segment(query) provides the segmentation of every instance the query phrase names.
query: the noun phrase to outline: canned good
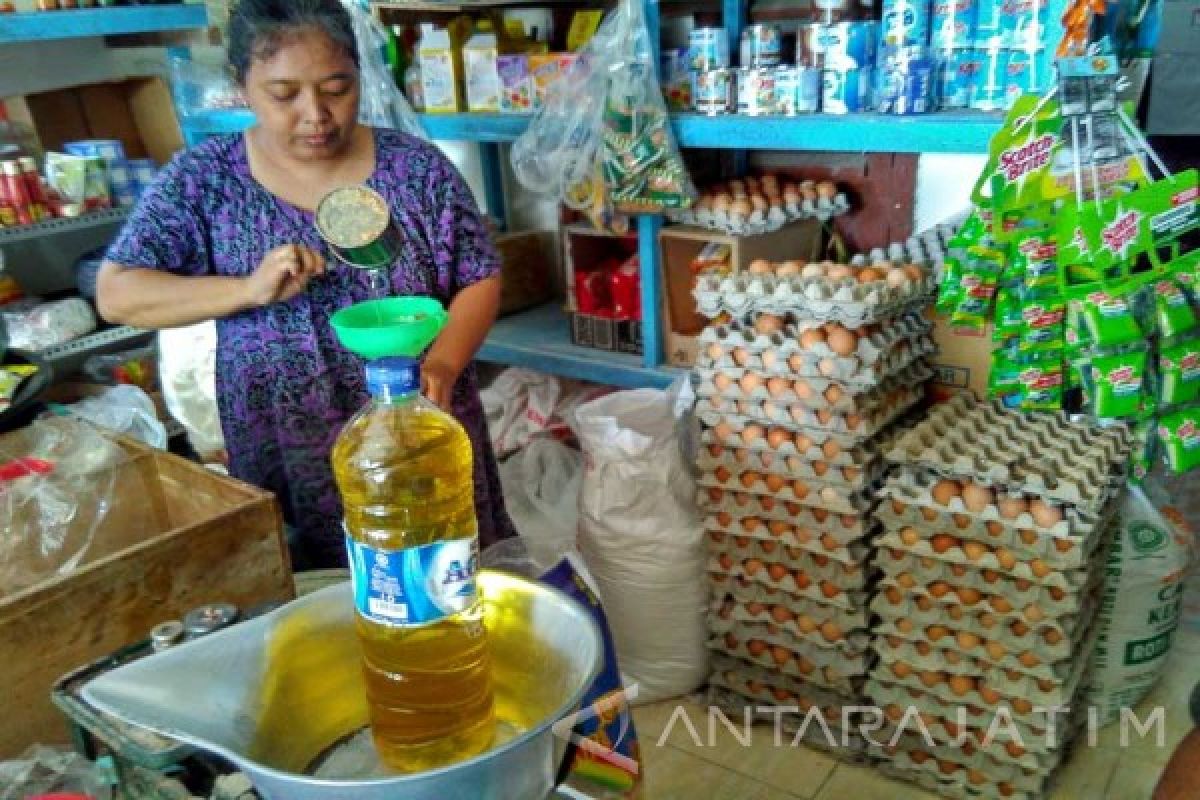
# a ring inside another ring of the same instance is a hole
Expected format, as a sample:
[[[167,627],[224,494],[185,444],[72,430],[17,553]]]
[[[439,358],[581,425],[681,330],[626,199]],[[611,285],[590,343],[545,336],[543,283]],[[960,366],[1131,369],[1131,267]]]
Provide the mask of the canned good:
[[[799,72],[801,68],[786,66],[782,66],[775,69],[775,96],[774,107],[775,113],[791,116],[797,114],[797,98],[799,86]]]
[[[183,618],[182,625],[188,635],[193,637],[205,635],[225,627],[236,621],[239,615],[238,607],[228,603],[213,603],[200,606],[188,612]]]
[[[910,47],[883,54],[877,69],[878,92],[877,107],[880,112],[901,115],[924,113],[932,110],[934,102],[934,65],[925,48]]]
[[[826,69],[822,71],[821,109],[824,114],[844,114],[865,110],[871,73],[871,68],[851,68],[847,69]]]
[[[931,0],[884,0],[882,5],[880,42],[885,45],[898,46],[925,45],[929,40]]]
[[[707,71],[730,67],[730,60],[728,36],[724,27],[700,27],[689,32],[688,61],[689,68],[693,71]]]
[[[1046,45],[1043,39],[1046,31],[1048,12],[1045,0],[1001,0],[998,12],[998,23],[1000,36],[1004,45],[1015,48],[1034,49]]]
[[[934,0],[932,5],[931,24],[931,45],[935,51],[947,51],[957,48],[970,46],[974,39],[976,22],[977,7],[976,0]]]
[[[804,66],[859,67],[869,66],[874,63],[878,26],[873,20],[827,24],[813,24],[801,26],[798,32],[797,49],[797,63]]]
[[[822,80],[821,69],[814,67],[798,67],[797,82],[796,109],[798,113],[810,113],[817,112],[820,108],[822,89]]]
[[[768,24],[754,24],[746,27],[741,34],[739,52],[741,67],[766,68],[777,66],[781,62],[782,43],[779,28]]]
[[[726,114],[736,110],[733,70],[727,69],[715,69],[692,73],[692,95],[694,107],[697,112],[710,115]]]
[[[977,50],[969,48],[958,48],[939,59],[938,65],[936,94],[940,107],[945,109],[966,108],[971,106],[976,82],[982,65]]]
[[[970,107],[977,110],[990,111],[999,110],[1005,107],[1005,97],[1007,74],[1008,51],[997,47],[975,49],[975,56],[979,62],[979,67],[972,93]]]
[[[775,71],[771,69],[742,68],[737,70],[736,105],[738,113],[754,116],[774,113],[775,90]]]
[[[689,52],[687,48],[672,48],[663,50],[660,59],[660,74],[664,99],[671,110],[683,111],[692,109],[692,74],[688,66],[688,56]]]
[[[1042,94],[1051,86],[1051,61],[1044,50],[1031,51],[1021,50],[1013,50],[1008,52],[1008,57],[1004,68],[1005,74],[1005,107],[1010,109],[1023,94]]]

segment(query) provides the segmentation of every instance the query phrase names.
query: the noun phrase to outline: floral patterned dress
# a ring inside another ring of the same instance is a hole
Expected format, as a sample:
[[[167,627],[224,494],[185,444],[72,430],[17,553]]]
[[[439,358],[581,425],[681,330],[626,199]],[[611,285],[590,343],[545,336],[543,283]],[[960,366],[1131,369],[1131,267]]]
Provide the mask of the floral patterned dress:
[[[316,230],[312,213],[292,206],[266,190],[251,174],[243,136],[219,136],[176,156],[146,193],[108,252],[108,259],[124,265],[160,269],[184,276],[251,274],[268,251],[284,244],[303,244],[326,254],[329,269],[292,300],[218,319],[217,399],[233,476],[275,492],[297,536],[293,553],[298,569],[345,565],[341,506],[328,458],[341,426],[367,401],[362,360],[339,346],[328,320],[337,310],[372,297],[367,274],[336,262]],[[448,304],[461,289],[496,273],[500,265],[467,185],[448,159],[435,146],[397,132],[375,129],[376,166],[367,184],[388,200],[393,218],[406,240],[405,253],[392,270],[392,291],[398,295],[427,295]],[[476,506],[482,547],[512,534],[483,413],[474,365],[468,366],[452,390],[453,410],[473,442]]]

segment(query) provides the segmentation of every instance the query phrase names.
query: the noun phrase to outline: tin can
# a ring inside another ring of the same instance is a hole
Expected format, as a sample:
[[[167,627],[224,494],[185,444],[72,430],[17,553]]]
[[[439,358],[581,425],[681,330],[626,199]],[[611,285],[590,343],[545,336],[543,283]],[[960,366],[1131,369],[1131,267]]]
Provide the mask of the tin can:
[[[734,78],[732,69],[716,69],[692,73],[692,95],[694,107],[697,112],[709,115],[717,115],[730,113],[736,109],[734,93]]]
[[[236,621],[239,615],[239,609],[234,605],[227,603],[211,603],[196,608],[188,612],[182,620],[182,626],[189,637],[196,637],[206,635],[226,627]]]
[[[689,32],[688,59],[689,70],[700,72],[726,68],[730,67],[730,57],[727,31],[722,27],[700,27]]]
[[[977,8],[976,0],[933,0],[931,19],[931,45],[935,52],[947,51],[970,46],[974,39],[976,22]]]
[[[936,94],[939,105],[944,109],[952,109],[967,108],[971,106],[976,82],[982,65],[977,50],[970,48],[958,48],[940,58],[937,67],[937,85]]]
[[[822,79],[821,70],[816,67],[798,67],[797,82],[796,107],[797,113],[812,113],[820,110],[822,87]]]
[[[774,113],[775,90],[775,71],[771,69],[742,68],[737,71],[737,113],[755,116]]]
[[[780,31],[777,26],[766,24],[749,25],[742,31],[739,47],[740,65],[744,68],[766,68],[778,66],[781,60],[782,44]]]
[[[660,59],[660,76],[664,98],[670,110],[683,111],[692,109],[692,75],[688,63],[688,48],[669,48],[662,51]]]
[[[1046,0],[1001,0],[998,12],[998,25],[1002,43],[1012,48],[1035,49],[1047,45],[1043,40],[1046,34],[1048,13]]]
[[[926,45],[929,39],[931,0],[883,0],[882,8],[880,41],[884,45],[899,47],[905,46]]]
[[[871,68],[849,68],[847,69],[826,69],[822,71],[821,111],[827,114],[844,114],[865,110],[871,73]]]
[[[883,113],[902,115],[925,113],[934,109],[934,65],[925,47],[910,47],[884,53],[876,70],[877,82],[877,109]]]
[[[799,85],[799,73],[803,68],[788,66],[782,66],[775,69],[775,94],[774,109],[775,113],[791,116],[797,114],[797,104]]]
[[[1010,109],[1023,94],[1044,94],[1052,83],[1051,62],[1045,50],[1013,50],[1008,52],[1008,57],[1004,67],[1005,75],[1005,107]]]
[[[402,253],[403,238],[393,223],[387,203],[378,193],[365,185],[336,188],[326,194],[316,206],[316,227],[336,257],[350,267],[372,270],[389,268]]]
[[[797,49],[797,64],[805,66],[858,67],[870,66],[874,63],[879,24],[871,20],[829,24],[813,24],[801,26],[798,32]]]
[[[974,50],[979,66],[971,98],[970,107],[978,110],[989,111],[1002,110],[1005,106],[1005,98],[1007,74],[1008,51],[997,47],[991,47]]]

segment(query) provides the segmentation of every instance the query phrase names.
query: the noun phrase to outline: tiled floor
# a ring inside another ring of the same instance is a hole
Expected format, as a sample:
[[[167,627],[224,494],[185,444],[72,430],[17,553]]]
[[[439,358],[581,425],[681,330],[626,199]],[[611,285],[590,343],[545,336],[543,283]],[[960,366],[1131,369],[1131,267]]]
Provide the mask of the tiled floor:
[[[790,738],[785,732],[778,747],[770,725],[757,726],[748,746],[744,746],[718,721],[710,739],[706,708],[683,698],[635,708],[634,715],[645,764],[644,800],[934,800],[935,796],[911,785],[885,778],[870,768],[847,765],[813,749],[790,746]],[[1180,631],[1164,678],[1137,709],[1139,719],[1146,719],[1154,707],[1163,706],[1165,718],[1162,746],[1152,738],[1142,739],[1131,733],[1127,747],[1120,746],[1119,724],[1100,729],[1094,747],[1080,746],[1060,771],[1049,800],[1148,800],[1160,773],[1178,741],[1191,729],[1187,700],[1192,689],[1200,679],[1200,632]],[[698,743],[677,714],[686,713],[699,740]]]

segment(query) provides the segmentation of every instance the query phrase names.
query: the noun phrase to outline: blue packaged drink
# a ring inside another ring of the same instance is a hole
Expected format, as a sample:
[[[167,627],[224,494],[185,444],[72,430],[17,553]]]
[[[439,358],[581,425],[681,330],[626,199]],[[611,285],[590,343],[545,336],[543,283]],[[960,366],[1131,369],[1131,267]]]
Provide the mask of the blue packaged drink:
[[[1011,108],[1023,94],[1033,94],[1042,95],[1052,85],[1052,62],[1046,49],[1032,51],[1024,50],[1009,50],[1005,71],[1005,108]]]
[[[822,73],[822,84],[821,107],[822,112],[830,114],[841,114],[852,113],[864,110],[869,89],[871,72],[870,68],[843,68],[841,69],[825,69]]]
[[[881,51],[879,64],[877,68],[877,91],[876,102],[877,110],[883,113],[907,115],[932,111],[934,99],[933,81],[934,65],[925,47],[910,47],[891,50],[885,48]]]
[[[977,0],[976,7],[973,42],[978,47],[998,46],[1003,43],[1003,32],[1001,24],[1003,0]]]
[[[932,7],[931,24],[931,45],[936,52],[948,51],[958,48],[970,46],[974,40],[975,32],[977,8],[976,0],[934,0]]]
[[[897,47],[929,44],[931,0],[884,0],[882,7],[880,44]]]
[[[1045,0],[1001,0],[999,14],[999,25],[1001,40],[1007,46],[1012,48],[1031,49],[1046,46],[1046,42],[1042,41],[1046,33],[1047,9]]]
[[[1006,98],[1008,51],[998,47],[975,49],[975,55],[979,62],[979,68],[972,93],[970,107],[977,110],[994,111],[1005,108]]]
[[[824,65],[828,66],[857,67],[869,66],[874,63],[878,24],[872,21],[857,21],[832,24],[816,24],[801,26],[798,33],[797,64],[809,66]]]
[[[938,63],[937,94],[940,107],[946,109],[969,108],[972,103],[976,82],[982,66],[978,51],[971,48],[959,48],[940,58]]]
[[[811,113],[819,110],[822,91],[822,79],[821,70],[815,67],[798,67],[796,103],[796,113]]]

